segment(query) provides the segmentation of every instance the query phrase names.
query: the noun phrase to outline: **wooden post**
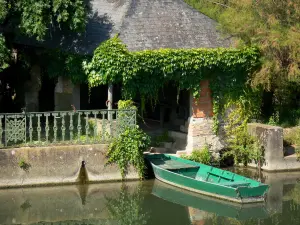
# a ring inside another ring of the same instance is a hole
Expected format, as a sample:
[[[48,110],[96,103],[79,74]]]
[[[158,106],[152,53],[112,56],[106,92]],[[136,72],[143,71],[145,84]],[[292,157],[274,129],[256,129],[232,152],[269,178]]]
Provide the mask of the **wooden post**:
[[[112,110],[113,98],[113,84],[109,84],[108,87],[108,105],[107,103],[108,110]],[[109,112],[108,115],[108,120],[111,121],[112,119],[112,113]]]

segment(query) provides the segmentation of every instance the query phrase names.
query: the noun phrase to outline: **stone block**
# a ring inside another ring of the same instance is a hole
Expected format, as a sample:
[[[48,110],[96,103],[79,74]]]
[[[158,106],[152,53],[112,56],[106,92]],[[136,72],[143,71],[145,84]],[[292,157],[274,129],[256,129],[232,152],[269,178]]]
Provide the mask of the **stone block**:
[[[264,148],[264,162],[261,168],[267,171],[283,171],[300,170],[300,163],[297,159],[296,155],[292,155],[284,157],[283,144],[283,128],[275,126],[266,125],[257,123],[249,123],[248,126],[248,132],[252,135],[257,137]],[[257,167],[258,165],[254,162],[249,164],[250,167]]]
[[[266,125],[257,123],[249,123],[248,126],[248,132],[252,135],[257,137],[264,148],[265,152],[265,156],[264,157],[267,164],[270,163],[275,163],[282,160],[284,155],[283,154],[283,128],[275,126]]]
[[[187,145],[186,149],[187,151],[191,151],[195,149],[200,149],[204,147],[207,143],[209,145],[211,150],[215,152],[219,152],[220,150],[224,149],[226,145],[225,144],[224,137],[220,135],[215,135],[212,128],[213,124],[213,122],[212,118],[195,118],[191,117],[189,120],[189,123],[187,139]]]

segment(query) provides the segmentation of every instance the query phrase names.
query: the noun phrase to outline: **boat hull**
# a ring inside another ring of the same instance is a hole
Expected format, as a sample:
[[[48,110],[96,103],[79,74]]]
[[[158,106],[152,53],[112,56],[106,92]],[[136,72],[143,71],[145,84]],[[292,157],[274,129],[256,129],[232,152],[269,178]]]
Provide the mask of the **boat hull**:
[[[237,187],[239,188],[228,187],[215,183],[197,180],[187,176],[182,175],[160,167],[161,166],[153,164],[150,159],[151,165],[156,178],[161,181],[168,184],[190,191],[204,195],[220,199],[238,203],[251,203],[264,202],[265,198],[264,194],[268,188],[268,186],[263,184],[259,186],[250,188],[246,187]]]
[[[154,182],[152,193],[154,195],[165,200],[188,207],[203,211],[209,214],[228,217],[235,218],[239,220],[247,220],[253,218],[265,219],[269,216],[264,203],[246,204],[241,204],[222,200],[202,195],[178,188],[164,183],[157,179]]]

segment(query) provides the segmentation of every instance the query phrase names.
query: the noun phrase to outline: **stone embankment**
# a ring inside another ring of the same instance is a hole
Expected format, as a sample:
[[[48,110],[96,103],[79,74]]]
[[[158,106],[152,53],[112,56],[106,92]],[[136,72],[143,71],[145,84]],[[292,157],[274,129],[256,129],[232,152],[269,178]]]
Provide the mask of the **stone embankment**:
[[[60,146],[38,147],[28,147],[8,149],[0,149],[0,188],[31,186],[49,185],[68,184],[84,182],[86,183],[114,181],[121,180],[121,175],[117,165],[105,165],[107,160],[105,154],[107,151],[108,145],[102,144],[95,144],[93,145],[80,145]],[[133,179],[138,179],[138,174],[131,168],[127,177],[128,180]]]

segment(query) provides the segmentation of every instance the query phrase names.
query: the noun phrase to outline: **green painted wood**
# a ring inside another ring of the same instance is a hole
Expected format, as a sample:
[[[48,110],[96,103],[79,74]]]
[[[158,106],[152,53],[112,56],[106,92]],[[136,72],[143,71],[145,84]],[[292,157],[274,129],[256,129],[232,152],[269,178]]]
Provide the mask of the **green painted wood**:
[[[267,190],[268,186],[257,181],[234,173],[210,166],[179,158],[175,156],[164,154],[150,154],[145,156],[151,163],[156,178],[176,186],[178,186],[191,191],[199,192],[199,193],[243,203],[262,201]],[[186,166],[182,168],[182,164],[186,164]],[[170,167],[166,165],[173,165]]]
[[[162,168],[170,170],[174,170],[188,168],[199,168],[199,166],[189,165],[185,163],[173,160],[172,160],[155,159],[151,161],[156,165],[158,165]]]

